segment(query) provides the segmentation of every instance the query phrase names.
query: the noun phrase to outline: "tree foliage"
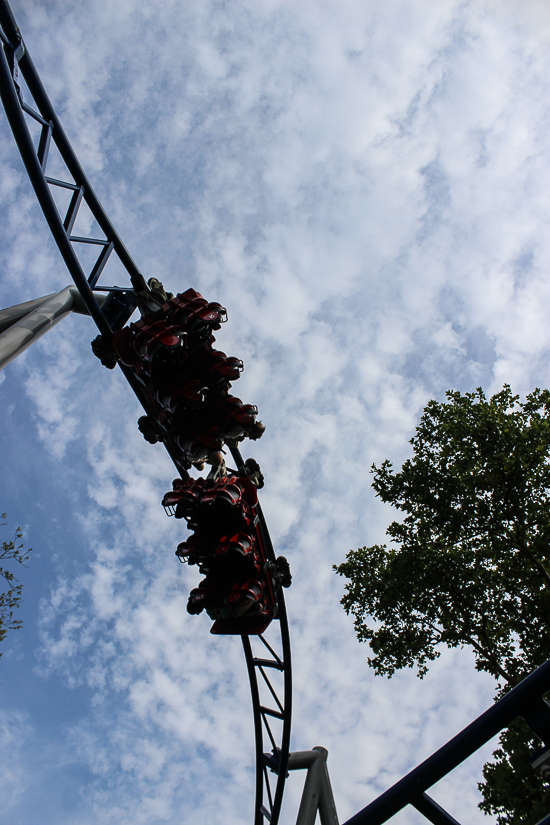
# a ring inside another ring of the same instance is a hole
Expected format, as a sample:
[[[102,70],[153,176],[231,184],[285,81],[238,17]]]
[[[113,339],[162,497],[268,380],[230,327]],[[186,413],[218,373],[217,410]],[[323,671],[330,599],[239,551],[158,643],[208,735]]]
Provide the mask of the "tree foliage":
[[[21,621],[13,618],[14,609],[18,608],[21,600],[22,584],[17,582],[15,574],[2,565],[9,561],[15,561],[20,564],[24,564],[28,560],[31,549],[25,549],[21,541],[22,535],[20,528],[16,528],[13,540],[0,542],[0,574],[9,588],[4,592],[0,593],[0,642],[4,639],[9,629],[19,629],[22,625]],[[0,526],[5,527],[7,515],[5,513],[0,515],[2,522]]]
[[[444,644],[450,648],[468,646],[474,651],[477,669],[493,674],[502,690],[514,685],[550,656],[550,391],[536,389],[522,403],[507,385],[488,401],[480,388],[473,393],[447,392],[447,402],[431,401],[426,407],[412,441],[413,456],[395,473],[389,460],[373,468],[373,486],[378,496],[402,512],[401,520],[392,522],[386,532],[393,545],[376,545],[349,552],[345,562],[334,569],[349,580],[342,602],[347,612],[353,615],[358,639],[369,643],[372,655],[368,660],[377,673],[391,676],[397,669],[416,666],[421,678]],[[484,791],[487,810],[497,813],[507,810],[505,798],[499,810],[498,798],[513,770],[516,739],[511,736],[501,743],[501,753],[494,766],[486,766]],[[550,796],[536,777],[537,786],[550,808]],[[500,819],[501,823],[527,822],[531,819]]]
[[[517,719],[500,735],[500,745],[493,754],[494,762],[485,764],[483,771],[485,782],[477,784],[484,798],[479,807],[487,814],[497,815],[497,825],[533,825],[547,816],[550,809],[550,794],[540,775],[534,772],[529,763],[529,757],[534,749],[540,749],[540,743],[521,718]]]

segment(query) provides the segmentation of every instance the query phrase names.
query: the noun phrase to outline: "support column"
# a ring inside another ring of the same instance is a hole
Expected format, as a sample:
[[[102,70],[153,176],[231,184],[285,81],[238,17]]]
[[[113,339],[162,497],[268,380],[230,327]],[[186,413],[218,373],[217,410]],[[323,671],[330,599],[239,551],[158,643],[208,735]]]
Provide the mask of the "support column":
[[[2,369],[60,321],[73,311],[79,314],[90,314],[76,287],[68,286],[59,292],[23,303],[0,311],[0,369]],[[107,293],[99,293],[94,295],[100,306],[107,300]]]
[[[312,751],[290,753],[288,763],[288,770],[295,770],[307,768],[307,774],[297,819],[297,825],[314,825],[318,810],[320,814],[321,825],[338,825],[338,819],[327,766],[328,751],[322,747],[315,747]]]

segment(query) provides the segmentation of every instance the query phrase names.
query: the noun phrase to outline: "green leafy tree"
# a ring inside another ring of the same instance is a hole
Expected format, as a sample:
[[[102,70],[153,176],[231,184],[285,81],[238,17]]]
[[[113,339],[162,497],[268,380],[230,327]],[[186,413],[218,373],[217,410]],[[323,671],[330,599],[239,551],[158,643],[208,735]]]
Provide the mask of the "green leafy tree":
[[[373,469],[373,486],[378,496],[404,514],[386,530],[393,546],[375,545],[350,552],[336,571],[349,579],[341,604],[354,618],[358,639],[368,643],[372,654],[368,661],[377,673],[391,676],[397,669],[416,666],[421,678],[444,645],[451,648],[469,646],[474,652],[477,670],[490,672],[497,680],[501,691],[513,686],[550,656],[550,392],[537,389],[522,403],[507,385],[488,401],[480,388],[473,393],[447,392],[447,402],[431,401],[426,407],[412,441],[413,455],[397,473],[388,460]],[[498,814],[501,825],[536,822],[526,801],[515,811],[507,807],[506,785],[511,779],[519,746],[518,735],[502,738],[495,765],[486,766],[483,810]],[[550,795],[539,776],[532,777],[540,799],[550,811]]]
[[[538,773],[534,772],[529,763],[529,758],[533,751],[540,749],[540,742],[532,733],[522,719],[517,719],[500,735],[500,745],[493,754],[494,762],[485,764],[483,771],[485,782],[477,784],[484,798],[479,806],[485,813],[496,815],[498,825],[529,825],[540,822],[550,811],[550,796]]]
[[[31,549],[25,549],[21,541],[22,535],[20,528],[16,528],[13,540],[0,542],[0,575],[6,582],[8,589],[0,594],[0,642],[4,639],[9,629],[19,629],[22,625],[21,621],[13,618],[14,609],[18,608],[21,600],[22,584],[17,582],[15,575],[3,566],[5,562],[14,561],[22,565],[28,560]],[[0,515],[2,522],[0,526],[5,527],[7,515],[5,513]]]

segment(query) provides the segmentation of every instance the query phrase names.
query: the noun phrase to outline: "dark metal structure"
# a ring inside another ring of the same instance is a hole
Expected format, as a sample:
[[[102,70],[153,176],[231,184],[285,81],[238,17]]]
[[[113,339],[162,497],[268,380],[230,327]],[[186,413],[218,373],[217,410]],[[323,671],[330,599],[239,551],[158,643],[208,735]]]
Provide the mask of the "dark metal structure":
[[[244,636],[242,638],[250,682],[254,717],[256,752],[256,792],[255,825],[262,825],[265,821],[276,824],[279,816],[287,773],[290,743],[292,698],[292,680],[290,640],[284,600],[280,592],[278,599],[281,649],[278,653],[264,637]],[[263,513],[259,506],[260,526],[269,559],[274,562],[275,555]],[[238,464],[240,457],[231,451]]]
[[[550,660],[548,660],[446,744],[370,804],[347,821],[344,825],[381,825],[410,804],[434,825],[461,825],[425,792],[519,716],[523,718],[535,735],[541,739],[545,748],[531,760],[533,767],[547,777],[550,770],[550,707],[543,697],[550,689]],[[550,815],[538,824],[550,825]]]
[[[7,330],[17,342],[2,365],[24,349],[37,337],[72,310],[90,313],[106,343],[128,321],[139,301],[146,302],[149,291],[146,281],[124,245],[84,172],[55,112],[25,45],[8,3],[0,0],[0,95],[11,128],[29,177],[51,232],[81,298],[79,303],[69,287],[61,293],[13,307],[0,314],[0,334]],[[290,641],[283,593],[277,595],[278,616],[264,636],[242,637],[250,684],[255,727],[256,769],[255,825],[278,822],[287,771],[290,739],[292,686]],[[114,254],[130,279],[127,287],[99,285]],[[90,210],[98,230],[94,236],[73,234],[82,204]],[[142,386],[130,368],[119,365],[147,414],[155,415]],[[48,176],[46,167],[54,149],[67,172],[63,178]],[[276,561],[263,513],[259,511],[263,540],[269,560]],[[176,467],[183,476],[187,475],[182,454],[172,445],[165,445]],[[82,263],[82,248],[98,250],[89,272]],[[245,464],[237,448],[231,450],[238,469]],[[69,196],[66,208],[58,206],[62,193]],[[38,140],[34,140],[29,127],[38,128]]]

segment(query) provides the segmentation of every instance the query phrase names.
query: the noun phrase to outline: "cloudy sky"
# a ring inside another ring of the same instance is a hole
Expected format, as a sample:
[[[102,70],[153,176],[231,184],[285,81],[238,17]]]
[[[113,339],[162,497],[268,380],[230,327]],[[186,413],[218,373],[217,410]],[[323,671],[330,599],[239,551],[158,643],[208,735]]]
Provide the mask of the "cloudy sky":
[[[490,705],[494,683],[476,672],[468,651],[444,652],[423,682],[408,670],[389,680],[373,676],[340,603],[344,583],[331,569],[351,548],[381,542],[392,515],[370,489],[369,466],[386,458],[400,467],[423,406],[449,389],[497,391],[506,381],[520,394],[549,384],[550,310],[548,211],[550,64],[550,12],[545,0],[301,0],[189,0],[12,0],[12,8],[37,68],[90,179],[140,269],[176,293],[191,286],[227,307],[230,322],[219,332],[216,346],[246,363],[235,394],[260,408],[266,436],[243,451],[259,460],[267,481],[261,499],[277,552],[289,557],[295,581],[287,597],[294,661],[293,751],[325,746],[340,820],[345,821]],[[109,372],[91,355],[92,321],[79,315],[65,321],[1,374],[1,509],[10,515],[2,539],[19,523],[34,551],[24,581],[23,630],[8,637],[0,664],[0,822],[27,825],[151,825],[188,822],[251,823],[253,802],[253,733],[246,671],[239,639],[210,637],[208,619],[185,614],[186,597],[198,576],[177,563],[173,552],[186,530],[165,515],[159,503],[175,472],[161,445],[149,446],[137,430],[138,404],[119,371]],[[39,210],[5,118],[0,112],[0,304],[5,307],[63,288],[70,280]],[[490,745],[433,790],[433,796],[461,822],[481,823],[476,785]],[[294,822],[304,775],[290,776],[282,823]],[[394,820],[402,825],[425,821],[409,810]]]

